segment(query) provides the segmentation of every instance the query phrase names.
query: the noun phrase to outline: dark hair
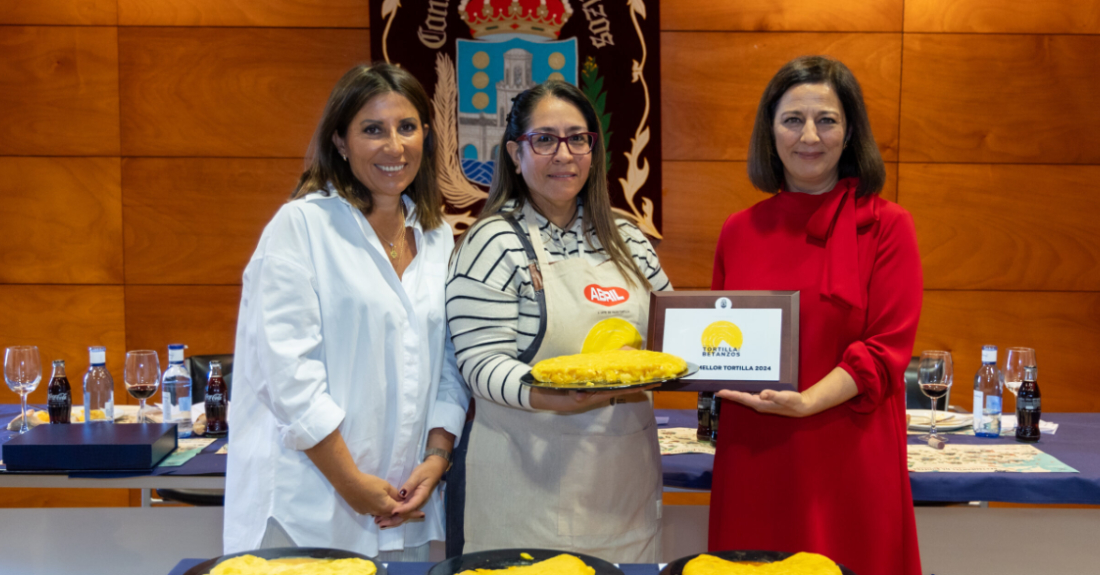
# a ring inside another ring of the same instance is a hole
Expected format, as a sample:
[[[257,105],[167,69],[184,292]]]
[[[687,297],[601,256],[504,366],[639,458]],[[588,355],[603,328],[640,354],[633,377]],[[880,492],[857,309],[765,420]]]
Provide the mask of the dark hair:
[[[761,97],[751,138],[748,156],[748,172],[750,180],[756,188],[769,193],[777,193],[784,184],[784,167],[777,153],[773,125],[778,102],[791,88],[804,84],[826,84],[834,89],[842,105],[847,124],[846,145],[839,160],[838,169],[840,178],[857,177],[859,182],[856,192],[857,197],[878,193],[885,184],[885,167],[871,129],[859,83],[851,72],[842,62],[826,56],[803,56],[790,61],[781,68],[770,81]]]
[[[486,202],[476,221],[467,228],[467,233],[481,221],[502,212],[507,201],[517,199],[516,212],[531,200],[531,193],[522,175],[517,173],[516,164],[507,150],[507,142],[515,142],[530,129],[530,118],[539,102],[546,98],[553,97],[572,104],[584,117],[588,131],[598,133],[597,140],[593,144],[591,165],[583,188],[578,195],[584,205],[584,239],[592,245],[591,238],[593,231],[599,243],[607,252],[617,269],[631,285],[650,286],[644,273],[639,269],[619,232],[611,206],[607,179],[606,156],[602,127],[592,103],[576,86],[563,81],[549,80],[526,90],[515,97],[499,147],[499,155]],[[526,153],[521,145],[518,154]]]
[[[405,97],[417,110],[420,122],[429,126],[425,135],[423,152],[419,169],[413,181],[405,191],[415,203],[418,221],[425,230],[432,230],[442,224],[442,198],[435,175],[434,162],[434,132],[431,128],[431,109],[428,98],[422,86],[413,75],[401,68],[385,63],[354,66],[337,82],[331,93],[309,148],[308,164],[291,196],[291,201],[315,191],[325,191],[330,182],[339,195],[366,214],[370,214],[374,206],[371,191],[354,176],[349,163],[343,160],[333,140],[334,133],[344,139],[355,115],[373,98],[388,93],[396,93]]]

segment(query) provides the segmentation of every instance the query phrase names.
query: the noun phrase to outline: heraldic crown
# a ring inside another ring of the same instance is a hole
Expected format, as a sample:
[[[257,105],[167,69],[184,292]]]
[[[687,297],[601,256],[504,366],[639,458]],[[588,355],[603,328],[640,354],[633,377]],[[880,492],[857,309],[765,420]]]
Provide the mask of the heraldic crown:
[[[569,0],[463,0],[459,6],[460,15],[470,28],[472,36],[476,39],[496,34],[526,34],[545,37],[552,40],[557,39],[563,26],[573,13]]]

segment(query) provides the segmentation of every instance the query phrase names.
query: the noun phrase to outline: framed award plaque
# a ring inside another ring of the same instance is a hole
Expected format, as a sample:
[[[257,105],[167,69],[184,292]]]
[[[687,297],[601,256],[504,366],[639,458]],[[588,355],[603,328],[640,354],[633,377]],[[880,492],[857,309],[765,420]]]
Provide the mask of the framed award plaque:
[[[799,310],[799,291],[677,291],[679,292],[651,292],[647,335],[648,349],[674,354],[700,366],[696,374],[660,386],[660,391],[714,391],[729,389],[756,393],[766,389],[781,390],[798,390]]]

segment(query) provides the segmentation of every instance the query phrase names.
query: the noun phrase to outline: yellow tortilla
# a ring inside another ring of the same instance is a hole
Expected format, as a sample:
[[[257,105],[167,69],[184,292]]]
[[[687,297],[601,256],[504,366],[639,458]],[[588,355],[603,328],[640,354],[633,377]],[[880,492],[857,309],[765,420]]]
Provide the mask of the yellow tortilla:
[[[503,569],[494,570],[490,569],[479,569],[463,571],[457,575],[480,575],[500,573],[510,575],[595,575],[595,569],[587,565],[580,558],[566,554],[562,554],[549,559],[525,566],[513,566]]]
[[[781,561],[759,565],[729,561],[710,555],[705,554],[695,557],[686,564],[683,571],[683,575],[841,575],[841,570],[833,561],[823,555],[802,552]]]
[[[294,558],[268,560],[251,555],[244,555],[221,562],[208,575],[375,575],[377,568],[373,562],[357,558],[334,559]]]
[[[541,361],[533,366],[531,373],[536,381],[564,385],[598,382],[613,384],[626,384],[671,378],[685,371],[687,367],[685,360],[670,354],[644,350],[624,350],[617,349],[593,353],[585,353],[552,358]]]

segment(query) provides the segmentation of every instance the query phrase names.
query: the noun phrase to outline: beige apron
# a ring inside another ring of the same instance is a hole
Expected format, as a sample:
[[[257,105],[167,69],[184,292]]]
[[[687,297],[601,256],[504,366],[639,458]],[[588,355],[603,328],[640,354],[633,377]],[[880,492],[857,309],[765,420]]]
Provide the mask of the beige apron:
[[[469,442],[465,516],[465,553],[502,548],[551,548],[586,553],[612,562],[655,563],[660,559],[661,468],[656,425],[650,399],[642,392],[578,413],[533,412],[479,400]],[[529,234],[542,273],[547,309],[546,334],[532,363],[551,357],[578,353],[590,329],[601,320],[617,316],[629,322],[643,335],[646,329],[649,293],[644,287],[630,286],[610,260],[596,267],[589,264],[583,256],[549,264],[531,206],[524,209]],[[629,291],[627,301],[611,306],[590,302],[591,286]]]

